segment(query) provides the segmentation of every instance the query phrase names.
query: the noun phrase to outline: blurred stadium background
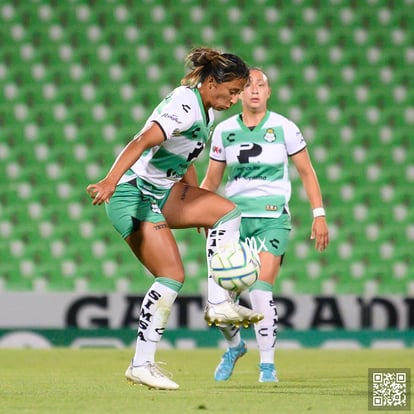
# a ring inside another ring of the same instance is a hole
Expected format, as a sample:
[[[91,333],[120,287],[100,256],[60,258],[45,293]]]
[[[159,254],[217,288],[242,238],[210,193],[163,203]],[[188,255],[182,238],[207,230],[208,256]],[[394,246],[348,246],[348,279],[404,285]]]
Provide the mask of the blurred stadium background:
[[[294,223],[289,250],[274,294],[279,295],[301,294],[414,295],[413,247],[414,243],[414,150],[410,141],[414,122],[414,1],[280,0],[173,0],[110,1],[0,0],[0,292],[123,292],[144,293],[151,279],[128,250],[107,219],[103,208],[92,207],[84,187],[103,176],[120,150],[139,129],[158,101],[180,82],[184,72],[183,58],[193,46],[208,45],[241,55],[250,64],[262,67],[269,76],[273,92],[269,108],[290,117],[300,126],[309,148],[323,191],[331,233],[331,245],[324,254],[316,253],[310,240],[311,211],[294,169],[291,209]],[[176,231],[188,277],[182,294],[195,295],[205,291],[206,277],[203,237],[194,230]],[[201,178],[207,164],[207,150],[197,167]],[[217,115],[217,121],[240,108]]]

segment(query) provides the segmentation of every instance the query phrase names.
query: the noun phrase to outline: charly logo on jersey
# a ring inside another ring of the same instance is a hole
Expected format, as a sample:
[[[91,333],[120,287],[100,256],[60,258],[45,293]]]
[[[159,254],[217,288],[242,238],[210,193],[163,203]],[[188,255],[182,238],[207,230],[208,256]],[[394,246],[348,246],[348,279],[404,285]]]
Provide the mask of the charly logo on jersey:
[[[186,104],[182,104],[182,108],[187,114],[191,109],[191,107],[190,106]]]
[[[235,140],[235,138],[234,138],[236,134],[234,133],[229,133],[224,139],[228,141],[229,142],[234,142]]]
[[[153,202],[151,205],[151,208],[152,212],[159,214],[161,214],[161,211],[159,207],[156,203],[157,202]]]
[[[276,135],[273,128],[268,128],[264,136],[265,141],[270,142],[268,143],[275,141],[276,139]]]

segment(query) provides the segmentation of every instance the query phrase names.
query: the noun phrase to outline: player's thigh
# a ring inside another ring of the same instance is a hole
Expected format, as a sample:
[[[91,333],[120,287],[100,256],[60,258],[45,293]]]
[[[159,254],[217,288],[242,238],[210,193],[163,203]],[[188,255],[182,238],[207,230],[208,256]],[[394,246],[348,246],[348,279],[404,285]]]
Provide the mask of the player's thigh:
[[[176,241],[167,223],[163,222],[154,223],[148,222],[141,222],[139,229],[125,238],[126,241],[136,256],[151,273],[156,277],[167,277],[172,278],[180,282],[184,282],[184,269]]]
[[[235,208],[235,205],[230,201],[212,192],[196,187],[181,183],[176,183],[173,187],[167,200],[162,209],[163,214],[171,228],[206,227],[211,227],[223,216]]]
[[[279,273],[281,265],[282,256],[276,256],[271,253],[267,252],[260,252],[259,255],[261,263],[259,276],[258,279],[269,283],[273,285]]]

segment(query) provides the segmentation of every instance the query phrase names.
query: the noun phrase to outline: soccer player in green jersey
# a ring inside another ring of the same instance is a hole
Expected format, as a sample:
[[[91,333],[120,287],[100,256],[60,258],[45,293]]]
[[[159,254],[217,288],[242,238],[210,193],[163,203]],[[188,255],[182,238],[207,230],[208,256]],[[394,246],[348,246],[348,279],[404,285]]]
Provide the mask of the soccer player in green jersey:
[[[312,209],[314,218],[311,230],[311,239],[315,239],[315,246],[318,251],[323,251],[328,245],[328,230],[320,187],[307,150],[305,141],[299,129],[293,122],[281,115],[266,109],[271,92],[266,75],[261,69],[251,68],[249,80],[240,96],[242,107],[242,113],[231,117],[217,125],[212,138],[209,167],[200,187],[217,192],[227,167],[227,180],[224,194],[242,210],[242,220],[240,230],[240,238],[257,247],[261,262],[260,276],[248,291],[253,310],[264,315],[264,319],[255,325],[255,332],[260,354],[260,382],[278,382],[274,361],[278,317],[272,289],[280,269],[287,246],[291,223],[288,203],[291,195],[291,184],[288,174],[288,158],[292,160],[302,181]],[[248,351],[237,327],[230,324],[221,324],[220,328],[229,346],[215,372],[215,379],[219,381],[227,380],[231,376],[236,361]],[[208,290],[208,304],[214,304],[222,301],[227,294],[209,277]]]
[[[154,276],[155,280],[143,299],[139,319],[135,354],[125,374],[129,381],[160,389],[176,389],[180,386],[161,371],[155,361],[156,348],[162,337],[171,309],[184,280],[184,268],[171,228],[209,227],[220,234],[220,243],[236,243],[239,239],[240,211],[234,203],[212,192],[199,188],[193,164],[204,148],[209,138],[214,119],[213,110],[225,110],[235,104],[249,76],[249,69],[240,57],[208,48],[196,48],[186,57],[186,63],[191,69],[179,86],[157,106],[142,129],[123,149],[102,181],[88,185],[87,190],[95,205],[105,204],[109,219],[136,256]],[[212,318],[237,324],[254,323],[263,317],[250,309],[242,307],[229,300],[210,311]]]

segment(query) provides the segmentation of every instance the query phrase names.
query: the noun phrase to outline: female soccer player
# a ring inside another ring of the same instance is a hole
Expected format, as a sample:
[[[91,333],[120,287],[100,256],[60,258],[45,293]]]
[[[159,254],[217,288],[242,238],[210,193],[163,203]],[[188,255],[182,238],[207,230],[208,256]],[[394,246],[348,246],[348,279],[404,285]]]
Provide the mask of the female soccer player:
[[[86,187],[96,206],[104,203],[110,220],[137,257],[155,277],[155,281],[145,295],[140,312],[135,355],[125,374],[129,381],[160,389],[175,389],[180,386],[162,372],[155,363],[156,348],[165,329],[171,308],[184,281],[184,269],[171,228],[207,227],[216,230],[221,244],[233,243],[239,239],[240,211],[232,202],[211,192],[199,188],[193,163],[204,148],[210,134],[213,121],[213,109],[220,111],[230,108],[236,102],[249,76],[248,68],[240,57],[208,48],[196,48],[191,51],[185,61],[191,70],[183,79],[180,85],[158,105],[148,119],[144,127],[126,146],[117,158],[104,179]],[[262,316],[228,301],[208,309],[206,320],[212,323],[225,322],[236,323],[257,322]]]
[[[261,265],[260,276],[248,291],[253,309],[264,315],[264,319],[255,325],[255,332],[260,354],[260,382],[278,382],[274,362],[274,357],[278,317],[272,294],[272,289],[280,269],[287,246],[291,223],[288,205],[291,193],[291,185],[288,174],[288,158],[291,158],[301,178],[313,211],[314,219],[311,230],[311,239],[315,239],[315,246],[318,251],[322,251],[328,246],[328,229],[318,180],[309,157],[305,142],[299,129],[293,122],[280,115],[267,109],[267,102],[271,93],[266,75],[260,69],[252,68],[249,80],[240,96],[243,112],[218,124],[214,132],[211,145],[209,166],[201,187],[213,191],[217,191],[227,166],[228,178],[225,189],[225,195],[237,205],[242,212],[240,235],[241,240],[247,240],[258,248]],[[215,372],[215,380],[220,381],[227,380],[231,375],[237,359],[244,355],[247,350],[238,327],[222,324],[220,328],[228,343],[228,348]],[[214,304],[223,294],[219,287],[209,279],[208,301]]]

